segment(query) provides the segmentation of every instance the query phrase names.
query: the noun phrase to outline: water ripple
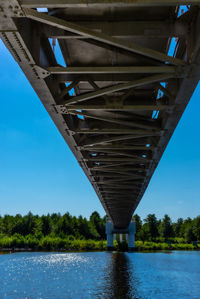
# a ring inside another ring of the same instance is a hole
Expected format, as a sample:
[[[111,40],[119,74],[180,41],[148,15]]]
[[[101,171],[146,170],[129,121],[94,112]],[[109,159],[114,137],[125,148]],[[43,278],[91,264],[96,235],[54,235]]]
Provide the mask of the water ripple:
[[[112,253],[99,252],[95,253],[20,253],[0,256],[0,299],[51,299],[90,298],[113,299],[117,298],[121,299],[125,298],[142,299],[168,299],[179,298],[184,299],[188,298],[196,299],[200,299],[200,252],[173,252],[169,255],[162,253]]]

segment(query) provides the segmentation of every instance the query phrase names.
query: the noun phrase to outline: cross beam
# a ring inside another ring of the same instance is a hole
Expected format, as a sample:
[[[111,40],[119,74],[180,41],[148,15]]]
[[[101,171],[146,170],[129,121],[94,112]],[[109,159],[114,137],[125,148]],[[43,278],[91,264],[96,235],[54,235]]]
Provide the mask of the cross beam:
[[[140,110],[147,111],[152,111],[156,110],[157,111],[169,109],[169,105],[156,104],[154,105],[141,104],[133,105],[125,105],[118,103],[120,104],[106,105],[78,105],[72,105],[66,106],[67,111],[79,110],[90,111],[96,111],[101,110],[108,111],[112,110],[113,111],[136,111]],[[170,106],[170,109],[172,109],[172,106]]]
[[[159,75],[155,75],[148,77],[147,77],[133,81],[126,83],[118,84],[108,87],[102,88],[96,91],[77,96],[70,99],[62,102],[63,105],[69,105],[85,101],[94,98],[98,97],[115,92],[124,90],[150,84],[157,82],[165,81],[173,77],[173,74],[157,74]]]
[[[155,135],[159,135],[162,133],[162,129],[160,132],[155,130],[150,130],[132,129],[128,129],[123,128],[115,129],[110,128],[106,129],[102,128],[96,129],[86,129],[82,128],[84,129],[76,129],[72,130],[74,133],[79,134],[116,134],[127,134],[146,135],[150,135],[150,136]],[[119,149],[119,147],[116,148]],[[149,148],[144,148],[147,149]]]
[[[90,151],[107,149],[118,150],[139,150],[146,151],[150,150],[151,151],[153,150],[153,146],[143,146],[121,145],[123,144],[115,145],[113,144],[109,145],[105,144],[107,145],[93,146],[80,146],[79,149],[81,150],[85,150]]]
[[[163,38],[164,37],[182,37],[184,38],[187,33],[188,28],[187,24],[179,20],[175,21],[173,20],[151,21],[109,21],[109,25],[108,23],[106,17],[105,20],[95,21],[91,20],[90,22],[76,22],[76,20],[72,21],[77,23],[81,26],[84,26],[93,30],[103,32],[108,35],[113,36],[118,38],[125,37],[144,36],[144,34],[149,37]],[[87,39],[87,37],[85,36],[74,34],[70,32],[57,28],[47,25],[43,25],[44,29],[44,33],[48,38],[67,39]]]
[[[128,135],[124,134],[124,135],[115,136],[103,137],[96,137],[90,138],[82,143],[81,146],[83,145],[87,145],[87,146],[91,145],[95,145],[105,143],[109,143],[115,141],[127,140],[132,139],[137,139],[142,138],[149,137],[149,135]],[[153,132],[152,135],[154,135]]]
[[[50,16],[46,14],[37,12],[38,11],[27,8],[24,8],[24,12],[27,17],[34,20],[53,26],[58,28],[63,29],[76,34],[79,34],[100,42],[137,54],[143,55],[150,58],[166,63],[170,63],[174,65],[183,65],[185,64],[182,60],[175,58],[169,56],[161,52],[146,48],[134,43],[129,43],[110,36],[108,36],[102,33],[95,32],[85,27],[77,25],[78,24],[71,23],[59,18]]]
[[[113,116],[113,118],[105,116],[101,116],[89,113],[90,112],[83,111],[85,112],[74,111],[70,111],[70,114],[78,115],[85,116],[83,117],[94,119],[111,123],[113,123],[128,127],[135,127],[147,129],[152,129],[160,131],[160,127],[154,123],[149,121],[145,122],[139,121],[132,121],[124,120],[120,119],[120,115],[115,114],[115,119]]]
[[[109,7],[114,5],[117,7],[125,7],[123,6],[139,7],[170,6],[183,5],[200,5],[200,0],[138,0],[86,0],[88,1],[82,0],[21,0],[20,2],[22,7],[35,8],[41,8],[45,7],[50,8],[58,8],[77,7],[100,6],[104,6]]]
[[[176,75],[177,69],[176,67],[172,66],[117,66],[111,67],[113,66],[97,67],[60,67],[57,66],[53,67],[48,67],[47,70],[50,74],[102,74],[108,74],[119,73],[138,74],[142,74],[163,73],[172,74]],[[179,68],[177,72],[180,72]]]

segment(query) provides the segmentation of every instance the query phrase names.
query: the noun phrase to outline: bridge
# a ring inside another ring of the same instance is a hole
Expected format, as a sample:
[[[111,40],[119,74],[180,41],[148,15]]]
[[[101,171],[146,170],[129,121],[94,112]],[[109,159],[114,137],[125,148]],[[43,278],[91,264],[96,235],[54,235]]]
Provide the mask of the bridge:
[[[114,233],[129,233],[129,247],[134,247],[134,224],[130,223],[132,216],[144,193],[168,143],[198,83],[200,75],[200,0],[56,0],[0,0],[0,36],[31,84],[91,183],[109,218],[107,225],[108,246],[112,247]]]

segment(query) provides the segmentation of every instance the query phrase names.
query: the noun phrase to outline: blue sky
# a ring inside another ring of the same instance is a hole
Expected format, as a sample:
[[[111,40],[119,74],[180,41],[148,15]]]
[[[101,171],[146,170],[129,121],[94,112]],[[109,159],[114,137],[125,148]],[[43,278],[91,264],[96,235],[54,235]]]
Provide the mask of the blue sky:
[[[95,209],[103,216],[104,211],[93,189],[46,111],[32,88],[17,64],[0,40],[0,84],[1,98],[0,121],[0,215],[18,213],[25,214],[29,211],[40,214],[59,212],[64,213],[68,211],[73,215],[82,215],[88,217]],[[200,214],[200,142],[199,135],[200,125],[199,120],[200,102],[199,98],[200,90],[200,84],[196,90],[166,150],[146,192],[136,211],[143,218],[149,213],[155,213],[160,219],[166,212],[174,219],[181,217],[193,217]]]

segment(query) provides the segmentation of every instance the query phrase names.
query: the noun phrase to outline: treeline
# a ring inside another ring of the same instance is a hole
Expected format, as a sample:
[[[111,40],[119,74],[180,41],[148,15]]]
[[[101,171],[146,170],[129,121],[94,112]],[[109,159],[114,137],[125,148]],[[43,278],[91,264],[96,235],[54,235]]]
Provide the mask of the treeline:
[[[65,238],[66,236],[70,239],[85,239],[102,240],[106,238],[105,233],[105,227],[106,217],[101,218],[98,212],[93,212],[88,220],[79,215],[79,217],[71,216],[68,212],[63,215],[59,213],[55,213],[41,216],[35,215],[34,216],[30,211],[27,215],[23,216],[19,214],[15,216],[6,215],[2,217],[0,216],[0,235],[12,236],[16,234],[23,236],[31,235],[39,239],[46,236]]]
[[[19,214],[15,216],[6,215],[0,218],[0,248],[30,248],[36,250],[106,250],[106,241],[105,229],[106,217],[101,217],[97,212],[93,212],[89,218],[78,217],[72,216],[68,213],[63,215],[56,213],[40,216],[34,215],[30,211],[27,215],[23,216]],[[136,224],[136,246],[138,250],[161,249],[192,249],[199,248],[195,242],[200,240],[200,216],[193,219],[189,218],[185,219],[179,218],[176,222],[172,222],[169,216],[165,215],[162,219],[157,219],[155,214],[150,214],[143,220],[136,214],[132,217]],[[115,242],[115,248],[120,248],[119,243]]]
[[[171,218],[167,215],[164,216],[163,219],[157,219],[155,214],[150,214],[142,221],[140,217],[137,214],[133,216],[133,219],[136,223],[136,240],[145,241],[163,242],[167,242],[190,243],[194,241],[200,241],[200,216],[193,219],[189,218],[185,219],[179,218],[176,222],[172,222]]]

